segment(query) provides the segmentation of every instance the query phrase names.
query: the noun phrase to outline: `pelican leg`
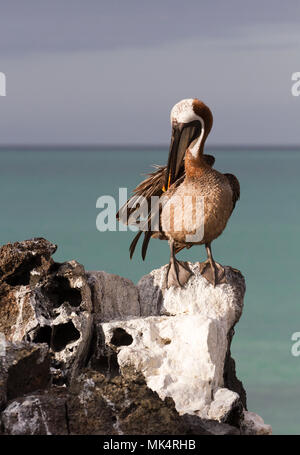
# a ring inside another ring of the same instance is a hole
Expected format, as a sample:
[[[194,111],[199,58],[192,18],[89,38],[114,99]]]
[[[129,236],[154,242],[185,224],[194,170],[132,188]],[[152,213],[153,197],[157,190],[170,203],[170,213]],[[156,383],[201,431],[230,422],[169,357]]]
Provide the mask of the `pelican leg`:
[[[166,285],[168,289],[172,286],[177,287],[182,287],[186,284],[189,279],[193,274],[193,273],[188,266],[186,262],[179,261],[176,259],[174,241],[169,241],[171,254],[170,257],[170,261],[167,272],[166,279]]]
[[[225,274],[225,270],[223,266],[218,263],[214,261],[211,250],[211,245],[210,243],[205,245],[208,259],[204,262],[200,263],[200,271],[203,276],[215,287],[218,284],[225,283],[227,282]]]

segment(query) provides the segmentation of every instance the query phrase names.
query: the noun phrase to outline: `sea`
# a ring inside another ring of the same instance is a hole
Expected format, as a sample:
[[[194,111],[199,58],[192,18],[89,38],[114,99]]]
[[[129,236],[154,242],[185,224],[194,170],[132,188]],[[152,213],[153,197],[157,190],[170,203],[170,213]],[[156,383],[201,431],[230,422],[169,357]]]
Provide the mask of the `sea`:
[[[239,269],[245,277],[247,287],[242,317],[236,327],[232,347],[232,354],[236,362],[238,376],[246,388],[249,410],[259,414],[273,429],[273,434],[300,434],[300,358],[295,345],[300,329],[300,149],[285,147],[244,147],[211,147],[206,151],[217,158],[214,167],[221,172],[233,173],[238,177],[241,187],[241,197],[224,232],[212,245],[214,257],[219,263]],[[129,278],[135,283],[144,275],[169,261],[169,248],[167,242],[152,239],[144,262],[139,247],[131,261],[127,250],[134,234],[131,230],[121,232],[111,219],[107,220],[113,230],[100,232],[97,228],[96,221],[104,206],[102,196],[109,196],[105,200],[117,209],[119,202],[119,188],[127,188],[128,194],[152,168],[153,164],[163,165],[167,162],[168,146],[152,147],[36,147],[0,148],[0,244],[42,236],[59,246],[53,258],[60,262],[75,259],[84,265],[87,270],[102,270]],[[196,246],[179,254],[180,259],[198,261],[206,260],[205,247]]]

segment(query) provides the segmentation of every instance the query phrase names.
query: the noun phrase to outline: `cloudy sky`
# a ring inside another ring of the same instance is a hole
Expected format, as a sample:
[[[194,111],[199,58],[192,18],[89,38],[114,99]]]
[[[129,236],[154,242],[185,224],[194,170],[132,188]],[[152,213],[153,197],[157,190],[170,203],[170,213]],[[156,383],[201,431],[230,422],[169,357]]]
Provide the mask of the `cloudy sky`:
[[[213,111],[215,123],[209,140],[209,144],[300,144],[300,97],[293,97],[291,75],[300,71],[300,0],[226,0],[162,0],[158,1],[130,0],[25,0],[0,1],[0,71],[5,73],[7,78],[7,97],[0,97],[0,144],[147,144],[168,143],[170,134],[169,115],[171,107],[182,98],[198,97],[206,102]]]

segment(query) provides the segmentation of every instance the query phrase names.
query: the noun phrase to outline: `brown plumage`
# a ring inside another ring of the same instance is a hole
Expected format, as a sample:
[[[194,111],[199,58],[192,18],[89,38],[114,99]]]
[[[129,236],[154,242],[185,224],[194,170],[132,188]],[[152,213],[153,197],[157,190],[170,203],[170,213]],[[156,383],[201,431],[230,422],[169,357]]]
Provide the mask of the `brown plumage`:
[[[147,178],[140,183],[133,191],[133,195],[122,208],[118,211],[116,216],[119,221],[122,216],[122,219],[128,219],[137,208],[134,202],[137,201],[139,196],[143,196],[148,202],[150,209],[150,201],[152,196],[156,196],[161,197],[164,193],[163,189],[166,176],[167,166],[161,166],[155,165],[156,170],[154,172],[147,174]],[[138,242],[142,234],[144,233],[144,239],[141,251],[143,260],[145,259],[149,242],[151,238],[167,239],[161,230],[159,233],[148,230],[146,231],[139,231],[134,238],[129,248],[130,254],[130,259],[132,258]],[[184,164],[182,164],[177,178],[172,187],[172,190],[184,181],[185,173]],[[204,153],[203,158],[208,165],[212,167],[215,162],[215,157]],[[183,246],[175,245],[176,253],[185,247]],[[134,207],[129,207],[129,201],[133,206]],[[148,223],[150,226],[150,218]]]
[[[147,178],[136,187],[133,195],[120,210],[117,215],[118,219],[123,221],[136,214],[142,202],[146,203],[147,216],[144,222],[139,225],[140,230],[134,238],[130,246],[130,259],[143,232],[144,238],[142,246],[142,257],[145,258],[147,250],[151,237],[168,240],[171,248],[171,257],[167,277],[167,285],[182,285],[188,280],[192,273],[186,264],[176,260],[175,254],[183,248],[189,248],[196,244],[200,245],[204,244],[207,250],[208,260],[202,264],[202,273],[208,280],[214,284],[225,281],[225,269],[213,260],[211,252],[211,242],[219,236],[223,231],[240,195],[240,186],[236,177],[231,174],[223,174],[212,168],[215,160],[213,156],[203,154],[204,143],[212,127],[213,119],[210,109],[202,102],[196,99],[183,101],[174,106],[171,113],[172,129],[172,136],[168,164],[164,167],[157,166],[155,171],[149,174]],[[163,205],[159,204],[151,211],[150,200],[155,196],[166,201]],[[204,218],[197,220],[195,214],[201,205],[198,200],[204,200]],[[196,233],[201,230],[204,225],[203,236],[189,241],[191,233]],[[152,222],[155,217],[159,220],[158,230],[152,231]],[[189,202],[186,206],[179,203],[187,197]],[[188,225],[184,224],[187,219]]]

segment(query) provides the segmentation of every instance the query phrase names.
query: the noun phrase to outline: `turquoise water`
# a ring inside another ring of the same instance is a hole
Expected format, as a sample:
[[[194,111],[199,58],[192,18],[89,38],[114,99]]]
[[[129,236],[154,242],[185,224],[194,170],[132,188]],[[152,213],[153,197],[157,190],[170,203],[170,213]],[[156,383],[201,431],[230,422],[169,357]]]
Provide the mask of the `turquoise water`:
[[[284,149],[278,150],[263,149],[235,151],[217,149],[208,151],[216,156],[215,167],[220,171],[233,173],[239,178],[241,185],[241,198],[223,235],[213,243],[213,253],[218,262],[239,268],[246,277],[247,289],[243,316],[236,328],[232,351],[237,363],[237,372],[248,392],[248,408],[261,415],[277,434],[300,434],[300,357],[291,356],[291,334],[300,330],[299,271],[300,247],[299,243],[300,207],[299,177],[300,173],[300,151]],[[55,258],[58,262],[75,258],[89,269],[104,270],[130,278],[135,282],[144,274],[168,262],[169,250],[166,242],[152,239],[145,263],[138,254],[129,262],[128,247],[134,234],[130,232],[98,232],[96,228],[96,217],[100,210],[95,207],[98,196],[109,195],[117,197],[119,187],[133,188],[141,180],[141,174],[151,170],[151,164],[165,164],[167,157],[167,149],[158,149],[90,150],[1,150],[0,155],[0,205],[2,216],[0,226],[0,240],[2,244],[35,236],[42,236],[59,245]],[[178,256],[193,261],[202,260],[205,256],[204,247],[195,247]]]

